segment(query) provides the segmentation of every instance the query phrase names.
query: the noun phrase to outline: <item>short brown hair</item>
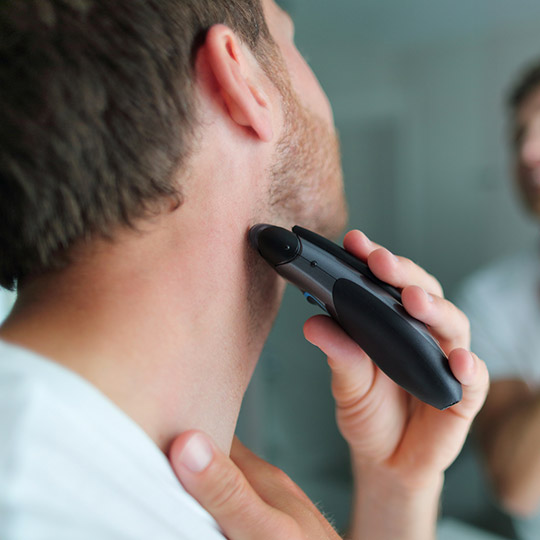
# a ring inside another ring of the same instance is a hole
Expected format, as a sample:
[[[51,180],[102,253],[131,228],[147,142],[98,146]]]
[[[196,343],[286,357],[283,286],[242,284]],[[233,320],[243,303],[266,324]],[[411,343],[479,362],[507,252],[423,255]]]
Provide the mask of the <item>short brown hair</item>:
[[[152,210],[155,202],[167,197],[176,197],[180,204],[181,194],[172,181],[174,173],[184,164],[189,155],[196,119],[193,89],[193,55],[213,24],[223,23],[231,27],[252,50],[264,67],[272,42],[259,0],[4,0],[0,9],[0,285],[11,289],[24,277],[62,266],[67,261],[66,252],[76,241],[94,234],[109,236],[118,225],[129,225]]]
[[[532,64],[528,65],[512,88],[509,95],[508,104],[513,111],[517,110],[530,95],[540,88],[540,61],[536,61]]]

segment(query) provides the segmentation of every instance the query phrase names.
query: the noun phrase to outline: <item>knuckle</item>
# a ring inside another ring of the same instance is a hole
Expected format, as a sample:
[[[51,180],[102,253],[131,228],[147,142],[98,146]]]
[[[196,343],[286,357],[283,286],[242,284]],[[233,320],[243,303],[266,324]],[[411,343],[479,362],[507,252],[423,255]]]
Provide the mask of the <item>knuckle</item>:
[[[450,303],[450,307],[453,309],[458,321],[459,334],[464,337],[468,340],[470,340],[471,332],[471,325],[469,319],[463,311],[453,304]]]
[[[247,483],[237,470],[230,468],[226,468],[213,478],[213,483],[214,489],[208,499],[208,504],[215,511],[225,510],[230,511],[235,508],[241,507],[248,497]]]
[[[411,259],[403,256],[398,256],[399,263],[403,267],[405,271],[407,276],[417,275],[420,270],[424,274],[426,272],[420,266]]]
[[[413,261],[405,257],[396,255],[395,257],[397,258],[399,271],[404,280],[409,274],[415,270],[416,266]]]
[[[474,358],[475,358],[482,373],[483,384],[488,388],[490,384],[490,380],[489,371],[486,363],[481,359],[474,353],[472,353]]]
[[[458,310],[461,315],[463,327],[467,337],[470,338],[471,334],[471,324],[469,318],[462,312],[464,311]]]
[[[288,486],[292,481],[289,475],[282,470],[277,467],[272,466],[271,473],[273,481],[277,484],[279,484],[284,487]]]
[[[282,525],[282,529],[281,534],[276,538],[286,538],[290,540],[306,540],[306,537],[302,528],[296,520],[291,517],[285,520]]]
[[[304,493],[297,484],[293,481],[289,475],[282,470],[274,466],[272,473],[272,479],[274,484],[278,486],[282,490],[288,492],[297,497],[303,497]]]
[[[288,514],[282,513],[281,512],[278,520],[275,515],[269,515],[266,523],[263,523],[261,529],[265,531],[270,531],[270,535],[268,538],[284,539],[289,540],[307,540],[304,528],[299,524],[295,518]]]
[[[358,411],[358,406],[365,398],[371,389],[373,384],[373,377],[366,377],[362,380],[354,381],[352,380],[348,382],[346,386],[333,380],[331,385],[332,389],[332,393],[336,403],[337,408],[342,411],[347,411],[352,410],[355,415]]]
[[[256,526],[257,533],[257,538],[272,539],[301,540],[306,540],[305,532],[303,528],[294,517],[282,511],[272,509],[271,511],[259,516]]]
[[[397,258],[401,265],[412,268],[414,268],[418,266],[410,259],[401,255],[396,255]]]
[[[401,265],[406,269],[407,275],[411,278],[416,275],[418,279],[424,281],[428,291],[433,295],[444,298],[444,291],[441,284],[437,278],[410,259],[400,256],[399,259]]]
[[[440,297],[440,298],[444,298],[444,292],[443,288],[441,284],[437,278],[431,274],[428,274],[428,277],[431,281],[431,285],[433,289],[432,295],[433,294]]]

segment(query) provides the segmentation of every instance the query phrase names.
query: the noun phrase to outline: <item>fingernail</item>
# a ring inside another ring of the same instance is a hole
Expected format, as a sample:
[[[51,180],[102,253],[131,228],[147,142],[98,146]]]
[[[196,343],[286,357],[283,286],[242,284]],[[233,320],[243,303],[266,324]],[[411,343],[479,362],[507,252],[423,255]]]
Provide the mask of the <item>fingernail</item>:
[[[178,457],[178,461],[184,466],[193,472],[198,473],[207,468],[211,461],[213,456],[213,452],[211,447],[204,435],[198,433],[193,435],[186,444]]]
[[[434,301],[434,299],[432,295],[428,293],[424,289],[424,292],[426,295],[428,302],[433,303]]]
[[[466,351],[468,355],[465,366],[464,372],[460,378],[460,382],[465,385],[472,385],[475,381],[477,370],[477,364],[472,354],[468,351]]]

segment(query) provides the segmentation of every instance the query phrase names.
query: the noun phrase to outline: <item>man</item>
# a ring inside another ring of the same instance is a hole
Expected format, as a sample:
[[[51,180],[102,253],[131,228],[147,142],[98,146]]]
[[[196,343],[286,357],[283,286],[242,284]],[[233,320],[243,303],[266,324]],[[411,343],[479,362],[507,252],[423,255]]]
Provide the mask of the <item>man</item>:
[[[466,283],[462,291],[460,304],[471,319],[474,350],[487,359],[493,381],[486,405],[478,421],[478,432],[490,474],[504,507],[517,517],[515,524],[522,538],[537,538],[540,527],[540,454],[538,442],[540,435],[540,362],[538,362],[540,313],[540,262],[537,245],[528,251],[503,260],[479,272]],[[515,160],[514,177],[526,208],[534,218],[540,217],[540,63],[527,69],[516,83],[509,99]]]
[[[5,538],[221,538],[218,526],[184,488],[213,514],[228,537],[336,537],[327,521],[289,480],[236,445],[232,456],[240,470],[228,458],[241,400],[279,305],[284,285],[247,244],[247,230],[258,221],[290,226],[296,222],[330,236],[343,228],[345,213],[339,158],[330,107],[317,81],[294,46],[292,21],[270,0],[152,0],[18,2],[2,5],[2,87],[1,285],[19,289],[16,305],[0,331],[0,486],[0,537]],[[444,413],[414,401],[383,375],[351,340],[326,318],[309,320],[305,335],[329,354],[341,428],[350,445],[357,475],[361,475],[351,533],[356,538],[431,538],[443,472],[457,453],[487,390],[486,366],[468,351],[468,324],[463,314],[443,299],[438,282],[422,270],[374,245],[356,230],[347,237],[345,247],[369,263],[375,274],[402,289],[406,309],[429,325],[449,355],[451,367],[464,386],[464,401]],[[164,457],[169,454],[183,488]]]

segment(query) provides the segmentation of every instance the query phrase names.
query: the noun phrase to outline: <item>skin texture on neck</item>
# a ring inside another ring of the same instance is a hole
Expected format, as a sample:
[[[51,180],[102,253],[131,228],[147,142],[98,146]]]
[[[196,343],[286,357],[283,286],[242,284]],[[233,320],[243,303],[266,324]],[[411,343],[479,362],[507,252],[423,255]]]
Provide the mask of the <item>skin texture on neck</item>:
[[[203,167],[205,180],[198,177],[195,182],[213,184],[215,188],[202,196],[200,189],[187,194],[185,204],[178,210],[141,224],[142,231],[120,231],[113,241],[96,241],[80,250],[73,264],[59,273],[52,273],[32,280],[21,290],[13,313],[0,332],[0,338],[24,346],[58,362],[86,378],[135,420],[165,452],[175,434],[188,429],[201,429],[212,435],[224,451],[229,450],[242,398],[278,307],[283,286],[252,250],[246,239],[251,217],[244,197],[239,196],[236,175],[218,160],[220,172]],[[255,317],[259,304],[265,304],[264,316]],[[254,275],[265,286],[255,291]]]
[[[246,128],[238,128],[223,111],[224,105],[202,53],[199,66],[202,131],[198,135],[197,152],[182,173],[183,205],[137,224],[139,231],[119,230],[112,241],[94,238],[74,250],[72,263],[64,270],[30,279],[21,290],[14,311],[0,331],[0,338],[26,347],[56,361],[86,378],[136,421],[165,452],[176,434],[194,428],[208,432],[225,452],[229,451],[243,394],[279,306],[283,286],[247,242],[247,233],[255,218],[272,219],[261,198],[268,190],[268,173],[274,145],[259,142]]]

